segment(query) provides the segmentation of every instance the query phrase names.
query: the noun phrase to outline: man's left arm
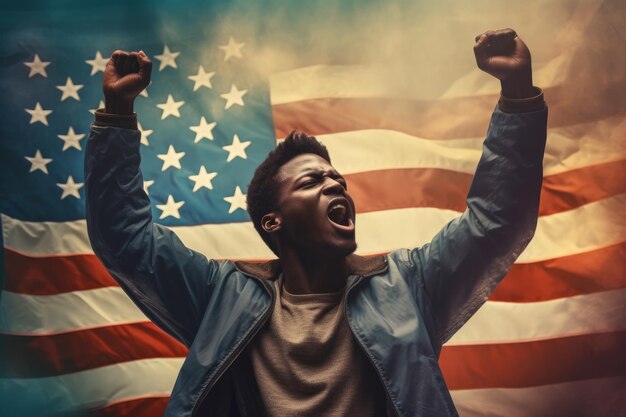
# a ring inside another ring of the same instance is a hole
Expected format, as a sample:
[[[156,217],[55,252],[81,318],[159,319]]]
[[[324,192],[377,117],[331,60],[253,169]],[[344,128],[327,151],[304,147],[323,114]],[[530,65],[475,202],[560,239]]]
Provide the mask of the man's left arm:
[[[546,138],[547,110],[541,90],[532,86],[530,54],[527,47],[511,28],[477,35],[474,50],[479,68],[501,80],[502,95],[490,122],[481,157],[467,197],[467,208],[463,214],[446,225],[426,246],[410,251],[409,255],[419,278],[414,284],[416,293],[422,293],[432,315],[435,328],[434,341],[438,349],[467,321],[486,300],[530,241],[535,231],[543,173],[542,164]]]

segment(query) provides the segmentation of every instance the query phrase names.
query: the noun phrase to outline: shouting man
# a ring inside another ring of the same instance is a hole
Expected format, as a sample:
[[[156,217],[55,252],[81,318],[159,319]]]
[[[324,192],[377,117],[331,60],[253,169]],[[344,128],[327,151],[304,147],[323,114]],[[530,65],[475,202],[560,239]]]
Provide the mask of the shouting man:
[[[532,85],[530,51],[512,29],[485,32],[477,37],[474,50],[478,67],[501,81],[502,93],[490,123],[481,158],[468,194],[466,211],[443,227],[430,243],[418,248],[396,250],[386,255],[366,258],[355,255],[356,210],[343,176],[333,168],[327,149],[311,136],[291,133],[258,167],[247,191],[248,210],[257,231],[279,259],[260,264],[210,260],[186,247],[170,229],[154,224],[140,169],[140,138],[132,102],[150,81],[151,62],[144,53],[116,51],[107,66],[102,83],[107,107],[96,112],[85,159],[88,231],[94,251],[129,296],[150,319],[190,348],[177,380],[166,411],[167,416],[453,416],[457,413],[437,362],[442,346],[482,305],[532,238],[536,225],[542,177],[542,160],[546,137],[547,110],[541,90]]]

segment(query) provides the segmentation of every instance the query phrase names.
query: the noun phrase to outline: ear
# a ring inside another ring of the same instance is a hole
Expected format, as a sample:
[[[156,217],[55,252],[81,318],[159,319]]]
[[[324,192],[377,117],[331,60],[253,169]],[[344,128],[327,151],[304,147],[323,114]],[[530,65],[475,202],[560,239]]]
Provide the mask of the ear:
[[[270,234],[276,232],[280,230],[282,226],[282,222],[280,217],[276,212],[272,212],[263,216],[261,220],[261,225],[264,231]]]

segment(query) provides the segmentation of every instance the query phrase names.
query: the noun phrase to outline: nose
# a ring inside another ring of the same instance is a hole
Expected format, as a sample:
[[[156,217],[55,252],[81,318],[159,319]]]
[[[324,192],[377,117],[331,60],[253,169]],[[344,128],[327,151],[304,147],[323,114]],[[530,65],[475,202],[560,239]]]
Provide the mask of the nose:
[[[346,190],[343,185],[336,179],[327,176],[324,179],[324,185],[323,190],[324,194],[331,195],[346,195]]]

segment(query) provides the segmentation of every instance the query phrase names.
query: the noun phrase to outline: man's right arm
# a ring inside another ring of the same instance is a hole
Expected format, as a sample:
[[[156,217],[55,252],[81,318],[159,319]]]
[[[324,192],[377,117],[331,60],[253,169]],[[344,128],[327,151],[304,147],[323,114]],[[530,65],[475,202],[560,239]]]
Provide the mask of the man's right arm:
[[[172,231],[153,223],[149,199],[143,189],[143,180],[140,170],[140,133],[136,128],[136,117],[133,113],[132,102],[149,82],[151,63],[143,53],[128,54],[117,50],[108,65],[103,82],[107,108],[96,113],[96,120],[92,126],[85,157],[85,184],[87,199],[87,226],[93,250],[120,285],[148,317],[186,345],[192,342],[207,304],[212,284],[217,278],[219,264],[187,248]]]

